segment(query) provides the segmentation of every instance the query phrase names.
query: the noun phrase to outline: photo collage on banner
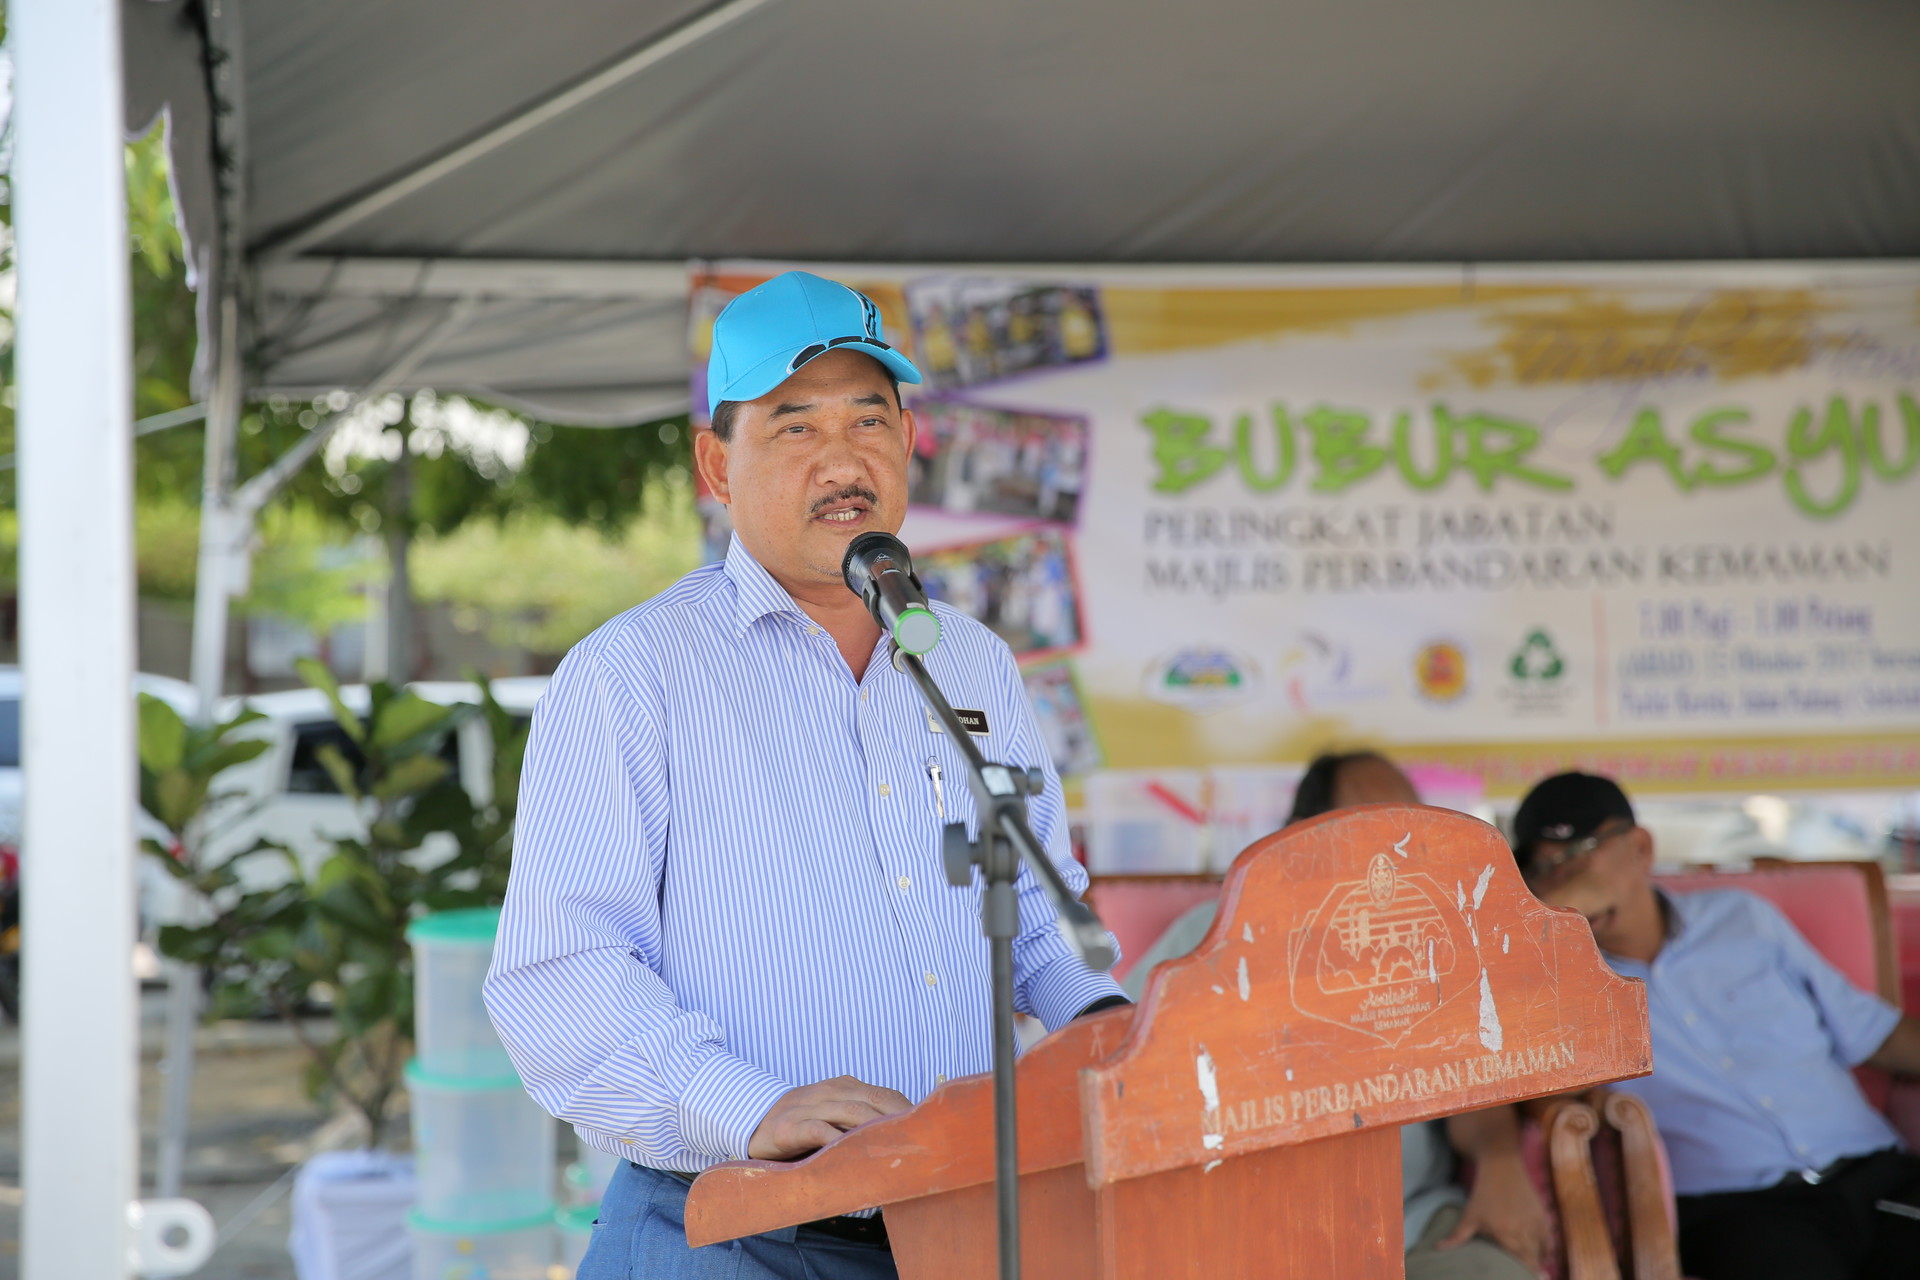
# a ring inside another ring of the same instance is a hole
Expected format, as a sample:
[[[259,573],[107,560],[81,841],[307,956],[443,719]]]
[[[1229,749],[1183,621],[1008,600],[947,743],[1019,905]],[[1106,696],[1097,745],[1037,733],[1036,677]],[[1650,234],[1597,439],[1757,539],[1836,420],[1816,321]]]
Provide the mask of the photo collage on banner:
[[[916,571],[929,596],[978,619],[1008,643],[1018,661],[1045,741],[1061,774],[1080,778],[1099,766],[1102,753],[1075,674],[1073,654],[1087,642],[1076,564],[1076,526],[1089,463],[1090,427],[1085,415],[1031,409],[1018,403],[1020,381],[1035,374],[1096,363],[1108,352],[1098,289],[1090,286],[948,275],[877,281],[862,280],[857,270],[826,273],[866,292],[880,309],[888,340],[915,361],[926,381],[901,391],[920,428],[909,473],[910,509],[901,534],[914,553]],[[695,428],[706,426],[704,378],[713,320],[731,299],[782,269],[745,266],[694,272],[690,310]],[[701,486],[696,496],[707,559],[723,558],[731,531],[725,507]]]
[[[1569,767],[1618,776],[1635,795],[1920,789],[1920,266],[1863,263],[1585,266],[930,268],[888,264],[810,268],[864,290],[929,379],[907,392],[920,426],[903,535],[931,592],[993,627],[1018,654],[1100,874],[1218,871],[1253,837],[1283,821],[1299,769],[1319,751],[1380,748],[1408,767],[1433,802],[1480,812]],[[712,319],[726,300],[790,264],[744,263],[696,268],[691,289],[697,380]]]

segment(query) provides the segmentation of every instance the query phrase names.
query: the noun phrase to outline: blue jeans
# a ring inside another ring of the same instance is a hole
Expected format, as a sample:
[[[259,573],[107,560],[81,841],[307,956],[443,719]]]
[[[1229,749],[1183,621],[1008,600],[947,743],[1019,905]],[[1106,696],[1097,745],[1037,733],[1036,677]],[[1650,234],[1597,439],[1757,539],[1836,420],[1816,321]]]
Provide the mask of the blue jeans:
[[[685,1239],[684,1207],[689,1185],[673,1176],[622,1162],[603,1198],[587,1253],[576,1273],[576,1280],[898,1280],[891,1251],[881,1246],[854,1242],[795,1227],[691,1250]]]

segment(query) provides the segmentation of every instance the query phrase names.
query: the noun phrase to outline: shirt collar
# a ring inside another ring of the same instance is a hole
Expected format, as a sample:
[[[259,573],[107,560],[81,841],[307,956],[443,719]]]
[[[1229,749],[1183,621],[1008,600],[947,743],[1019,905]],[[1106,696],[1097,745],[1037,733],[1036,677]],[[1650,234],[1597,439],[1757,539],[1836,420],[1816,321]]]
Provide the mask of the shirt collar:
[[[1686,930],[1686,918],[1680,904],[1682,899],[1669,894],[1658,886],[1654,886],[1654,893],[1662,915],[1665,931],[1663,946],[1679,939]]]
[[[778,612],[804,616],[788,592],[784,590],[744,547],[735,533],[731,538],[724,564],[725,572],[733,584],[735,597],[733,621],[736,638],[742,635],[761,618]]]
[[[1663,923],[1664,931],[1661,948],[1655,959],[1666,955],[1675,942],[1685,933],[1687,925],[1683,907],[1684,895],[1676,897],[1655,884],[1653,890]],[[1616,955],[1603,949],[1603,955],[1616,966],[1622,964],[1651,969],[1651,964]]]

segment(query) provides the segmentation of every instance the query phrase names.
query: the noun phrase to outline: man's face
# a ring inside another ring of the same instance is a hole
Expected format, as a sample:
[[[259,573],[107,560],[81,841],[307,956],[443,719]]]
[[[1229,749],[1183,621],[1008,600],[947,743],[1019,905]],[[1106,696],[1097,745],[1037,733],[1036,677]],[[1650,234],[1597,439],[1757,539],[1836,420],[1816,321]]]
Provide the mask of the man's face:
[[[1342,809],[1358,805],[1381,803],[1420,804],[1420,798],[1412,784],[1400,770],[1386,760],[1368,756],[1364,756],[1348,761],[1341,766],[1335,779],[1332,800],[1335,808]]]
[[[1651,881],[1654,848],[1651,833],[1622,818],[1603,823],[1590,840],[1567,842],[1539,841],[1524,877],[1538,899],[1552,906],[1576,910],[1589,920],[1597,944],[1609,951],[1625,955],[1640,950],[1650,928],[1656,929],[1653,939],[1660,937],[1658,908]]]
[[[837,350],[815,358],[763,398],[739,406],[729,442],[703,431],[696,441],[696,461],[708,486],[730,509],[732,523],[744,546],[769,573],[789,589],[840,583],[845,547],[855,535],[870,531],[897,532],[906,511],[909,461],[915,436],[914,416],[901,408],[888,377],[875,359],[854,350]]]

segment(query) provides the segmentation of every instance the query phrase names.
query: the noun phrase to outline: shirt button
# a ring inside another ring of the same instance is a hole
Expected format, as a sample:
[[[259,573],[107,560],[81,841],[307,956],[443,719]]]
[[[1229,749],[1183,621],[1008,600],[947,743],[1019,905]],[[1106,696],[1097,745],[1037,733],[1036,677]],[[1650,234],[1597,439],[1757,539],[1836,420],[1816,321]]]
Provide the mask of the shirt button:
[[[1803,1144],[1797,1144],[1794,1149],[1798,1155],[1805,1156],[1809,1154],[1809,1148]]]
[[[1734,1060],[1730,1057],[1724,1057],[1719,1061],[1723,1069],[1731,1070],[1734,1066]]]
[[[877,791],[879,796],[884,798],[890,796],[891,792],[889,783],[882,782],[877,785]]]
[[[925,983],[930,987],[936,986],[938,980],[936,975],[931,972],[927,972],[924,976]]]
[[[821,630],[817,625],[808,624],[805,629],[807,634],[811,636],[816,636],[820,634]]]
[[[903,875],[898,878],[897,883],[900,890],[905,891],[910,889],[911,885],[911,881],[909,877]]]
[[[1773,1107],[1773,1101],[1770,1096],[1762,1096],[1759,1100],[1760,1106],[1764,1109],[1771,1110]]]
[[[943,1084],[948,1081],[948,1077],[944,1074],[938,1074],[936,1077],[936,1084]]]
[[[868,700],[870,690],[863,689],[860,694],[860,701],[865,704]]]
[[[1688,1012],[1683,1015],[1683,1022],[1688,1026],[1694,1025],[1697,1021],[1697,1015],[1692,1012]]]

